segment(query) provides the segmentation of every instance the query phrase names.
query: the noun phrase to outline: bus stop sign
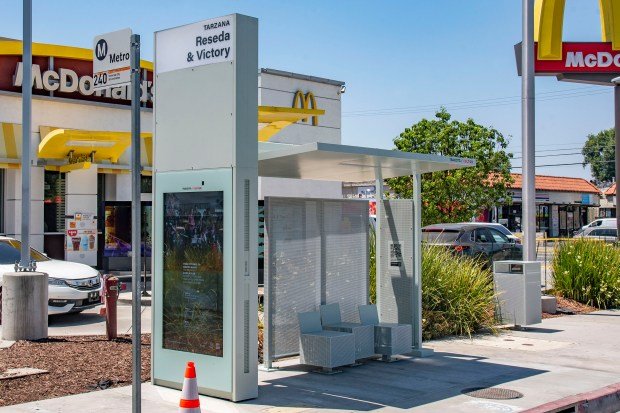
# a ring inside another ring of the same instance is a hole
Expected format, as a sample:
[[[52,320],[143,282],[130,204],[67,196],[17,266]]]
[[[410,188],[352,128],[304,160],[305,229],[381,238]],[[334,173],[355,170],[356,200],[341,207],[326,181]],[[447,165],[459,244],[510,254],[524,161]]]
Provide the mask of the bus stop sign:
[[[130,82],[130,69],[131,29],[125,29],[101,35],[94,37],[93,46],[93,89],[95,90],[118,86],[128,85]]]

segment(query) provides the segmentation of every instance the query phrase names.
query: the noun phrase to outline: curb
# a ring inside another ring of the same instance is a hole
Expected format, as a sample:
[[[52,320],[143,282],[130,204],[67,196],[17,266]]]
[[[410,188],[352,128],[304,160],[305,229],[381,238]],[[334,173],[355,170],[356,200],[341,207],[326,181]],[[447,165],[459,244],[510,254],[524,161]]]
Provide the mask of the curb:
[[[144,297],[146,298],[141,298],[140,302],[141,306],[146,306],[150,307],[151,305],[151,297]],[[123,299],[119,298],[118,301],[118,303],[131,305],[132,304],[132,300],[130,299]]]
[[[570,396],[523,411],[522,413],[556,413],[561,412],[590,413],[614,413],[620,411],[620,383],[616,383],[593,391]]]

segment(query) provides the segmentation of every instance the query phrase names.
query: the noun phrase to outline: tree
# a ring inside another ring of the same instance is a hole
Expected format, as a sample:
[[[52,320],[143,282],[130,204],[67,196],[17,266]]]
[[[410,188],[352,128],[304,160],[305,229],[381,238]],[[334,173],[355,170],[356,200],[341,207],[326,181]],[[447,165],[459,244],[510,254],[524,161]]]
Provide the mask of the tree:
[[[583,166],[590,165],[593,177],[600,183],[609,183],[613,181],[615,176],[615,134],[614,129],[607,129],[594,134],[589,134],[586,142],[582,150],[584,158]]]
[[[469,119],[465,122],[451,121],[451,115],[443,108],[435,114],[434,120],[423,119],[400,134],[394,141],[396,148],[401,151],[469,158],[476,159],[476,166],[460,169],[423,174],[421,189],[423,206],[422,225],[437,223],[468,221],[486,209],[511,200],[507,188],[512,181],[510,173],[510,159],[513,155],[505,151],[508,141],[498,130],[480,125]],[[400,198],[412,198],[412,180],[409,176],[389,179],[388,184]]]

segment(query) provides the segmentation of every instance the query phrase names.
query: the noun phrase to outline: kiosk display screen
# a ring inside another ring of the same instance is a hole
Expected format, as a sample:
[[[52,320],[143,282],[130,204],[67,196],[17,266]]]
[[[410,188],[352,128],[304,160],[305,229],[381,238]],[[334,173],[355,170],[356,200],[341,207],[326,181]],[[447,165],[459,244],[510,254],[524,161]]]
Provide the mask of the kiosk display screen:
[[[224,224],[223,207],[224,193],[220,191],[164,193],[163,276],[163,347],[167,349],[223,357],[223,248]]]

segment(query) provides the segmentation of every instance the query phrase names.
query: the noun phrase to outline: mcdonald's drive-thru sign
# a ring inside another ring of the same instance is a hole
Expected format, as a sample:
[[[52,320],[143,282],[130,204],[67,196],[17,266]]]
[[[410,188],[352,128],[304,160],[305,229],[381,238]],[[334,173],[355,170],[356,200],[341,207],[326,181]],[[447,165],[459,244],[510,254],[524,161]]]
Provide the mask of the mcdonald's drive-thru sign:
[[[563,42],[562,38],[564,18],[564,12],[566,0],[535,0],[534,19],[535,59],[534,68],[536,75],[555,75],[560,78],[588,81],[588,76],[593,75],[592,79],[601,80],[610,76],[614,77],[620,73],[620,0],[598,0],[599,5],[602,37],[601,42]],[[519,43],[516,48],[518,72],[521,74],[520,62],[521,48]]]

